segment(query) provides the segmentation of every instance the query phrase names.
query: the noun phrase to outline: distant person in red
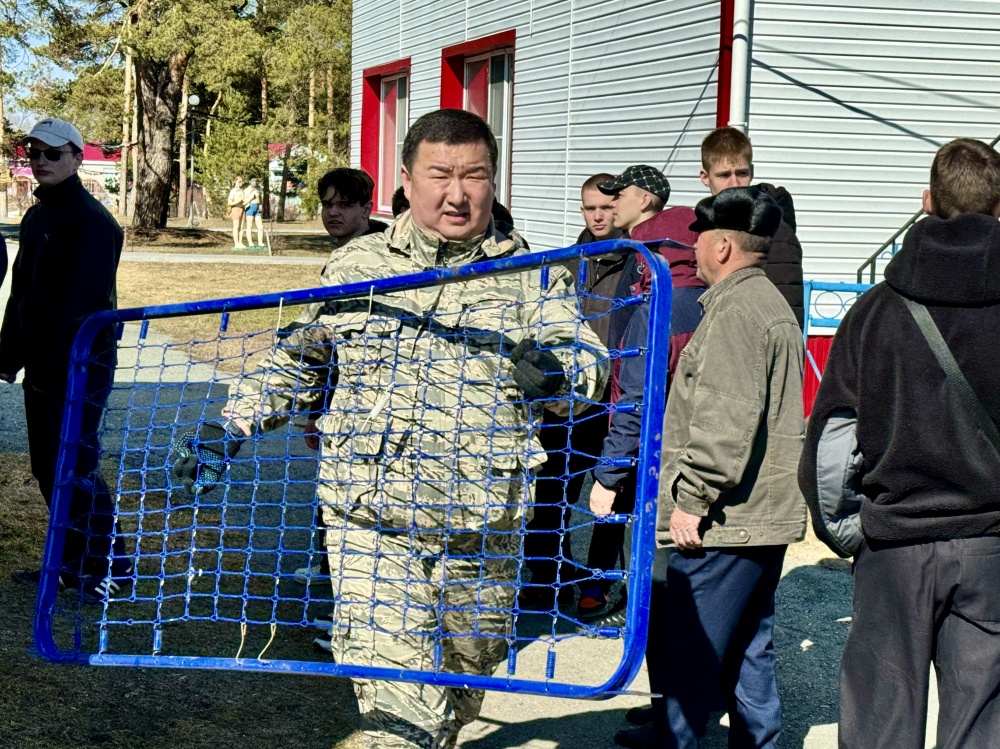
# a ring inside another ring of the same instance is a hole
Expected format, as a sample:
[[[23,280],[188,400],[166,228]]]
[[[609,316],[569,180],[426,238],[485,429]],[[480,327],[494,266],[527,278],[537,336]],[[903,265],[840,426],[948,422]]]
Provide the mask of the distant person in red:
[[[65,401],[71,347],[83,320],[92,313],[116,308],[116,273],[123,242],[123,231],[113,217],[84,187],[78,175],[85,143],[78,129],[68,122],[50,117],[37,123],[23,142],[38,187],[34,194],[39,201],[24,214],[20,230],[20,249],[13,268],[11,293],[0,333],[0,379],[13,383],[19,371],[24,370],[25,412],[32,470],[45,501],[51,505]],[[115,595],[127,582],[132,567],[124,555],[120,537],[115,538],[112,558],[114,502],[98,468],[99,453],[98,431],[113,379],[116,360],[115,330],[108,328],[98,334],[91,353],[75,475],[79,480],[73,491],[62,561],[61,583],[79,589],[85,598],[99,600]],[[16,579],[37,583],[41,573],[37,570],[15,572]],[[80,486],[87,477],[93,482],[90,490]]]

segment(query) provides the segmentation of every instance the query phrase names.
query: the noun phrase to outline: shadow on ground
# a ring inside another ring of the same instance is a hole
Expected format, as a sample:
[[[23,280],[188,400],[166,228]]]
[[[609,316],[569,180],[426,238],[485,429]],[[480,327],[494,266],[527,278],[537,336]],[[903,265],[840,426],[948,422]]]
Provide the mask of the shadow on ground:
[[[846,563],[824,559],[817,564],[800,566],[790,570],[782,580],[778,590],[775,641],[784,724],[781,745],[784,749],[836,749],[832,730],[809,732],[815,727],[836,723],[837,717],[839,664],[849,625],[847,621],[838,621],[850,616],[851,580]],[[479,738],[469,738],[460,745],[465,749],[508,749],[512,747],[575,749],[579,747],[601,749],[614,747],[614,732],[629,726],[624,719],[625,709],[612,709],[601,703],[561,703],[516,695],[487,694],[484,712],[488,715],[477,724]],[[728,730],[719,724],[720,714],[714,714],[702,749],[726,749]],[[570,715],[549,717],[561,707],[574,712]]]

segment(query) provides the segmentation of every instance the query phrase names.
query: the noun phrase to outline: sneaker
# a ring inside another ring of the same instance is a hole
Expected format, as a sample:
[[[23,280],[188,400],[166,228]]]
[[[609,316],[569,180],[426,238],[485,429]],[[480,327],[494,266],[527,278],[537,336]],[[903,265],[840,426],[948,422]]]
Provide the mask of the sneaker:
[[[313,646],[317,649],[329,655],[332,655],[332,631],[328,629],[325,633],[317,637],[313,641]]]
[[[91,576],[85,579],[79,589],[82,602],[86,604],[100,604],[118,597],[132,583],[131,576],[133,568],[131,566],[119,573],[113,572],[106,576]]]
[[[614,735],[614,741],[617,745],[631,749],[652,749],[660,744],[655,741],[656,737],[652,722],[647,724],[620,730]]]
[[[621,595],[616,598],[604,598],[603,600],[590,596],[581,597],[578,607],[577,619],[582,622],[594,623],[598,620],[605,620],[623,609],[627,602],[627,594],[623,588]]]
[[[38,585],[41,577],[41,570],[25,570],[14,570],[11,574],[11,579],[16,582],[28,583],[29,584]],[[61,593],[66,586],[62,575],[60,575],[58,582],[58,589]]]
[[[295,570],[294,577],[297,581],[303,584],[308,584],[315,578],[322,576],[322,568],[320,564],[310,566],[302,567]]]
[[[646,706],[634,707],[628,710],[625,715],[625,720],[632,725],[640,726],[648,724],[652,722],[654,717],[654,710],[651,704]]]
[[[330,630],[333,625],[333,618],[332,614],[322,614],[314,617],[311,622],[311,626],[326,630]]]

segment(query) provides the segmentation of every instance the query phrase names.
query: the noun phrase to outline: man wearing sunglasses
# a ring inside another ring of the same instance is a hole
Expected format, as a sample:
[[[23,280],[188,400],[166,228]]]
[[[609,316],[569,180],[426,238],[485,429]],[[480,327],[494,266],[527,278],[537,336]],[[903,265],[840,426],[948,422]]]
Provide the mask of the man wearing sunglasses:
[[[0,379],[13,383],[19,371],[24,370],[25,411],[32,471],[47,503],[51,504],[66,394],[70,351],[80,325],[89,314],[116,307],[115,278],[123,242],[123,231],[113,217],[84,187],[77,173],[83,161],[83,138],[75,125],[50,117],[37,123],[23,141],[36,182],[37,203],[26,212],[21,223],[18,255],[12,269],[12,289],[0,333]],[[114,329],[100,331],[92,348],[87,377],[79,451],[74,472],[79,481],[73,491],[60,575],[61,583],[93,601],[116,593],[130,571],[119,538],[114,542],[113,502],[107,486],[97,470],[99,454],[98,429],[113,378],[116,359]],[[39,571],[15,572],[16,579],[38,581]]]

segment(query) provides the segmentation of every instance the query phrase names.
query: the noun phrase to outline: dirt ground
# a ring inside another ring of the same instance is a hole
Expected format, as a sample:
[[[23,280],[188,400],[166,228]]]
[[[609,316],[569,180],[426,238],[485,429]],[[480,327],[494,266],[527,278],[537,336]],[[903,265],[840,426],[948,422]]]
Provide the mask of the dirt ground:
[[[51,664],[33,653],[32,623],[35,591],[32,585],[11,581],[12,570],[38,565],[47,521],[44,503],[30,474],[27,454],[0,452],[0,561],[0,662],[0,747],[7,749],[237,749],[353,749],[359,747],[357,706],[349,683],[344,679],[205,671],[83,667]],[[312,658],[308,634],[302,633],[302,658]]]

